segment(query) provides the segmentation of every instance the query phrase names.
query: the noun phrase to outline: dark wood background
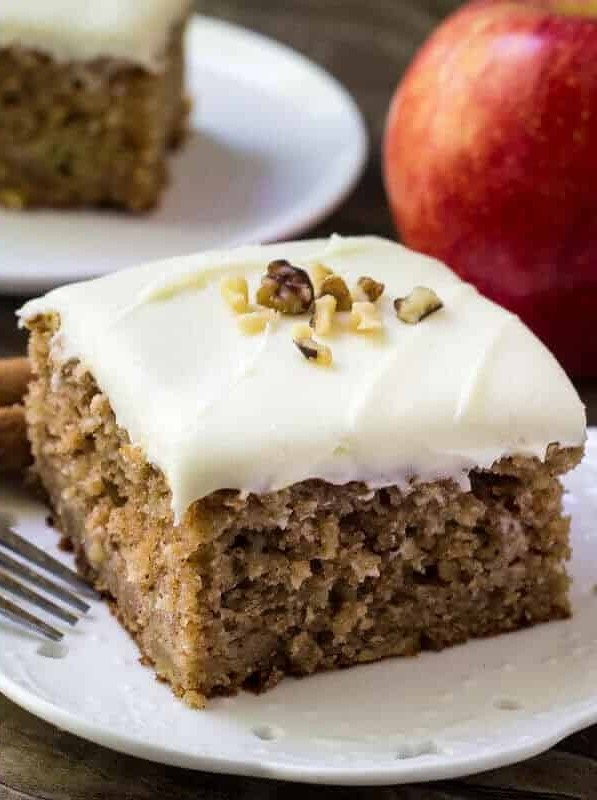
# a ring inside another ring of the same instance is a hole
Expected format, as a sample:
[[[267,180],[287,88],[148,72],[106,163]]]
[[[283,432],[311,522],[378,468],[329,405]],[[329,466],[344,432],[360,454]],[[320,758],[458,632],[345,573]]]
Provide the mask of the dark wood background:
[[[189,772],[155,765],[110,752],[61,732],[23,711],[0,696],[0,800],[26,800],[31,797],[52,800],[147,800],[151,798],[209,800],[272,800],[281,796],[287,800],[338,800],[345,798],[368,800],[582,800],[597,800],[597,727],[571,737],[551,751],[523,764],[464,780],[417,786],[376,789],[340,789],[302,786]],[[316,230],[320,233],[375,233],[392,236],[394,232],[385,203],[381,180],[380,143],[385,113],[393,89],[413,53],[434,25],[459,4],[455,0],[205,0],[199,4],[203,12],[256,29],[293,46],[330,70],[353,92],[366,117],[372,141],[371,159],[359,187],[342,208]],[[23,351],[24,340],[15,327],[13,314],[21,299],[0,297],[0,356]],[[578,386],[588,407],[590,422],[597,423],[597,381],[585,381]]]

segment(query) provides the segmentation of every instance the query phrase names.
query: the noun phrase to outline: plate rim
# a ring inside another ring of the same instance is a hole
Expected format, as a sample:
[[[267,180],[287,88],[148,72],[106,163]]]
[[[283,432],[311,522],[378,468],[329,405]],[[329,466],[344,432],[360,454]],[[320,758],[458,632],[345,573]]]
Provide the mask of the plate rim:
[[[187,36],[191,36],[199,26],[207,24],[214,31],[223,31],[228,35],[239,36],[259,48],[292,60],[317,78],[321,85],[341,99],[345,114],[350,119],[352,148],[350,162],[340,179],[330,185],[304,208],[299,204],[288,211],[284,217],[273,224],[264,221],[255,226],[255,233],[221,242],[218,248],[243,244],[264,244],[283,241],[300,236],[324,220],[340,207],[355,189],[365,170],[370,152],[370,138],[362,111],[353,96],[340,80],[322,66],[294,48],[265,34],[235,23],[208,15],[195,13],[190,18]],[[74,278],[56,273],[52,278],[39,275],[29,276],[22,265],[12,268],[12,273],[6,274],[6,269],[0,269],[0,293],[8,297],[28,296],[45,292],[57,286],[84,280],[88,280],[110,273],[106,271]],[[77,209],[54,212],[76,215]],[[6,220],[11,212],[2,211],[2,215]],[[86,213],[94,213],[94,209],[81,209]],[[189,252],[200,252],[200,246]],[[105,225],[109,232],[110,225],[109,220]],[[174,255],[186,255],[187,251]],[[187,55],[187,64],[192,60]]]
[[[419,757],[412,764],[399,759],[395,759],[396,766],[363,766],[353,769],[337,766],[324,767],[318,766],[308,771],[304,764],[294,765],[279,759],[273,754],[263,763],[255,758],[244,760],[198,755],[183,755],[175,750],[149,745],[134,737],[130,738],[95,728],[73,714],[48,701],[31,694],[0,672],[0,692],[10,701],[37,717],[61,730],[112,751],[160,764],[200,772],[284,781],[313,785],[346,786],[392,786],[462,778],[511,765],[541,755],[567,737],[597,723],[597,693],[595,707],[568,718],[566,724],[552,727],[540,737],[523,746],[512,746],[494,753],[485,753],[453,759],[445,755],[443,761],[435,765],[421,759],[436,758],[432,755]]]

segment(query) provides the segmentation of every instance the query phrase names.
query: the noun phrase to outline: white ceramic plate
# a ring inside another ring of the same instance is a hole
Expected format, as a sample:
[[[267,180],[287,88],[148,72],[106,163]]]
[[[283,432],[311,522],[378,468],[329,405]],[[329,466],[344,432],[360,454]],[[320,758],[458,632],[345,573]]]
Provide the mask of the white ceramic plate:
[[[362,118],[350,95],[328,74],[297,53],[262,36],[224,22],[196,16],[188,29],[188,88],[193,102],[192,133],[184,149],[172,159],[172,180],[159,209],[145,217],[105,211],[64,212],[48,211],[14,212],[0,211],[0,292],[35,292],[62,283],[87,278],[140,262],[225,245],[279,240],[300,233],[328,214],[344,199],[359,177],[367,156],[367,139]]]
[[[258,697],[246,693],[234,698],[213,701],[207,711],[192,711],[174,698],[167,686],[156,681],[151,669],[140,666],[137,648],[102,603],[95,604],[89,617],[65,637],[65,645],[53,646],[0,621],[0,690],[24,708],[66,730],[110,748],[168,764],[209,771],[263,776],[314,783],[357,784],[392,784],[460,776],[514,762],[543,751],[568,734],[597,721],[597,593],[597,431],[592,430],[585,463],[567,479],[567,507],[573,518],[573,619],[409,659],[397,659],[300,680],[287,679],[275,689]],[[45,509],[32,501],[0,487],[0,510],[12,512],[22,533],[56,555],[56,533],[45,528]]]

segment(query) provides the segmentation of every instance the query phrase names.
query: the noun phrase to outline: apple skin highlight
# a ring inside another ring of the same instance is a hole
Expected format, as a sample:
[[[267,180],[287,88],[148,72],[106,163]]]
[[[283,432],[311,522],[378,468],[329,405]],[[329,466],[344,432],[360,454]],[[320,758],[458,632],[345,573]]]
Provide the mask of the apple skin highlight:
[[[387,192],[398,229],[407,245],[441,259],[490,297],[519,315],[548,345],[572,375],[597,375],[597,7],[594,17],[572,15],[570,2],[479,0],[458,11],[439,27],[419,52],[394,97],[388,117],[384,145],[384,169]]]

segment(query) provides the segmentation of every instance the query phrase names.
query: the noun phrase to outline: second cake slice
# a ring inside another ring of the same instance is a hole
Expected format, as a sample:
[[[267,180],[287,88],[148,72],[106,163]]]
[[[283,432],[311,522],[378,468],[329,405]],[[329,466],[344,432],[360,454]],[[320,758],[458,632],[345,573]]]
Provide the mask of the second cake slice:
[[[190,0],[125,0],[83,3],[72,0],[2,0],[0,7],[0,206],[16,209],[35,207],[112,206],[139,212],[155,206],[166,180],[167,151],[181,139],[185,128],[183,37]]]

